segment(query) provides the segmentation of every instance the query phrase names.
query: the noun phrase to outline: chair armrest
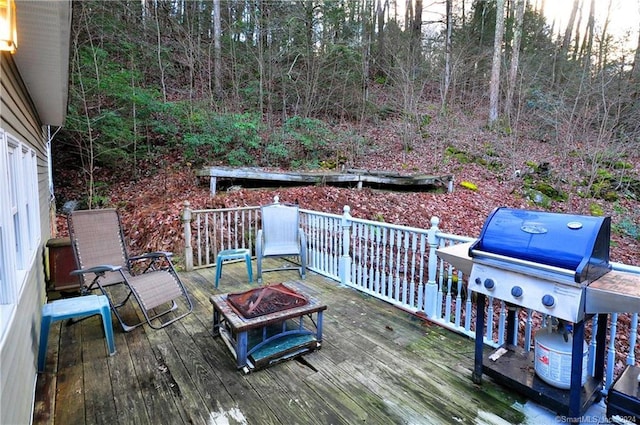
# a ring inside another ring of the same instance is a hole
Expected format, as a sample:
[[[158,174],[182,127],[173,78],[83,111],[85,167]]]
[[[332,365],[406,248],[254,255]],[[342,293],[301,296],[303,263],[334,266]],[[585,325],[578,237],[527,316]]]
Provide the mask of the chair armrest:
[[[136,256],[129,257],[129,261],[134,261],[146,259],[155,259],[165,257],[169,258],[173,256],[173,252],[161,251],[155,251],[157,252],[152,252],[143,254]]]
[[[80,269],[74,270],[69,273],[72,275],[80,275],[90,273],[98,274],[108,272],[113,272],[118,271],[122,268],[121,266],[105,265],[95,266],[90,268],[84,269]]]

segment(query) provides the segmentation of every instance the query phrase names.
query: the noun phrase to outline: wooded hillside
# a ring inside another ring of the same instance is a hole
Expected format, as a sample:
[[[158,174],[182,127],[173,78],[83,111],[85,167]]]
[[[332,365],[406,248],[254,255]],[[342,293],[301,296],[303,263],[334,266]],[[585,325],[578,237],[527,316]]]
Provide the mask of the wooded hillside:
[[[432,214],[440,216],[446,231],[475,237],[490,210],[500,205],[612,216],[614,225],[613,259],[640,266],[640,161],[637,153],[640,142],[640,58],[636,40],[617,40],[607,32],[608,16],[595,16],[595,1],[573,0],[575,16],[566,28],[553,28],[541,14],[542,3],[522,0],[446,0],[435,23],[422,0],[295,1],[243,0],[74,1],[69,117],[53,143],[56,195],[59,208],[68,200],[77,200],[82,207],[119,206],[131,228],[134,248],[179,250],[180,235],[162,233],[154,223],[159,219],[176,221],[183,201],[188,199],[195,208],[265,203],[271,200],[274,191],[235,191],[209,199],[206,187],[197,187],[194,169],[201,165],[260,166],[287,169],[330,169],[346,167],[455,175],[458,186],[453,194],[397,194],[318,187],[279,190],[281,199],[298,200],[303,207],[338,213],[349,203],[355,216],[424,227]],[[583,21],[577,10],[587,11]]]

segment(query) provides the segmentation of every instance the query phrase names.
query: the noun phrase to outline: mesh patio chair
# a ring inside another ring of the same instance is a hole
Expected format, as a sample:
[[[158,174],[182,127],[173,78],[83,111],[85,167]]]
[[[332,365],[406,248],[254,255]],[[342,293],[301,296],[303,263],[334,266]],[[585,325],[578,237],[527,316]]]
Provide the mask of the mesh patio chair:
[[[71,272],[80,277],[84,294],[98,289],[109,298],[110,306],[125,332],[147,323],[154,329],[160,329],[182,318],[193,311],[193,305],[171,262],[171,252],[155,252],[130,257],[127,252],[120,217],[115,209],[76,210],[68,215],[69,232],[78,270]],[[132,325],[125,322],[119,309],[131,299],[135,298],[145,318]],[[117,297],[123,299],[117,303],[112,300]],[[117,290],[124,287],[124,295]],[[172,315],[164,316],[175,310]]]
[[[261,207],[261,212],[262,228],[257,231],[256,246],[257,268],[258,282],[262,283],[262,273],[268,271],[285,270],[289,268],[287,267],[263,270],[262,265],[263,258],[268,257],[276,257],[299,256],[300,260],[300,266],[299,270],[300,276],[304,279],[306,275],[307,249],[306,236],[300,226],[299,219],[299,207],[284,205],[277,202],[273,204]]]

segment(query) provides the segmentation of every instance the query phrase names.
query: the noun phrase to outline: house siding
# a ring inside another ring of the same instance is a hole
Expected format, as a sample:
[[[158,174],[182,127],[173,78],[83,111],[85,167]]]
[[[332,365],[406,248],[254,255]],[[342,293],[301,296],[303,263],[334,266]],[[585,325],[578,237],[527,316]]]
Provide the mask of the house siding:
[[[50,202],[48,178],[48,164],[45,128],[41,123],[12,58],[9,54],[1,53],[0,60],[0,127],[35,150],[37,154],[38,183],[41,236],[39,244],[30,265],[26,281],[19,292],[16,307],[0,342],[0,424],[31,424],[37,371],[37,357],[41,317],[41,308],[46,299],[44,264],[44,247],[51,234],[50,217]]]

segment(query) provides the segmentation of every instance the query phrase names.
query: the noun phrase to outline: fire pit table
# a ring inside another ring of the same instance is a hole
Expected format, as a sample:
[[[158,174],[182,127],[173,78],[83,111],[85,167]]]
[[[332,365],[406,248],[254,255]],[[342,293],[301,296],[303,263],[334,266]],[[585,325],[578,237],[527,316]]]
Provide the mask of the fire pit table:
[[[246,373],[286,360],[291,359],[320,348],[322,340],[323,311],[328,307],[306,294],[301,285],[288,283],[265,286],[240,293],[214,295],[209,298],[213,308],[213,336],[222,338],[236,360],[237,368]]]

